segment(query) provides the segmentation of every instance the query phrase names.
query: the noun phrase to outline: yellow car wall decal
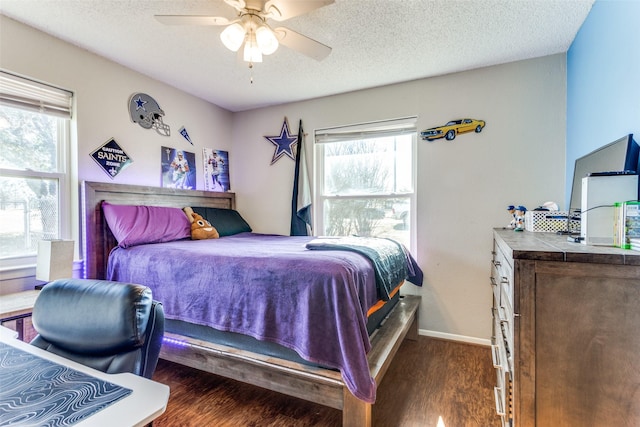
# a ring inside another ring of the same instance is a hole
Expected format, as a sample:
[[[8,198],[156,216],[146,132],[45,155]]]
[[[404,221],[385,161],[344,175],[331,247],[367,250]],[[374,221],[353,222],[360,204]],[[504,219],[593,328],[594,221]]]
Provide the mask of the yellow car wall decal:
[[[444,138],[449,141],[453,140],[459,134],[473,131],[476,133],[480,133],[487,123],[483,120],[479,120],[466,118],[464,119],[459,119],[450,121],[442,126],[426,129],[419,133],[423,140],[433,141],[437,139]]]

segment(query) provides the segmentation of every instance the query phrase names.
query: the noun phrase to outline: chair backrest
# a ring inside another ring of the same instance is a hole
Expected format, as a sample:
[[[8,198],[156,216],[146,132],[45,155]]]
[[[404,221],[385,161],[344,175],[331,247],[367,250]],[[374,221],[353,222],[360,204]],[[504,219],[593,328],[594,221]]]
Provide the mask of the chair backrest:
[[[141,285],[100,280],[74,279],[59,279],[44,286],[34,305],[33,314],[33,325],[38,334],[30,343],[35,346],[107,373],[130,372],[150,379],[155,370],[164,333],[164,313],[162,304],[152,299],[152,293],[149,288]]]

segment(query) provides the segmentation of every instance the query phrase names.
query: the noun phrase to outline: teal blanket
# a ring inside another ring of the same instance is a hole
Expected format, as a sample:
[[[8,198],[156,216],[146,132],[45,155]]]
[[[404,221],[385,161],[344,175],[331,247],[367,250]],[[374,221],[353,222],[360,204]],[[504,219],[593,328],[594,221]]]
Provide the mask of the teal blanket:
[[[371,260],[374,267],[378,297],[385,301],[391,299],[390,295],[394,288],[405,279],[418,286],[422,286],[422,272],[415,261],[408,252],[403,245],[391,239],[370,237],[347,236],[349,237],[324,237],[315,239],[306,244],[306,248],[313,250],[345,250],[360,253]]]

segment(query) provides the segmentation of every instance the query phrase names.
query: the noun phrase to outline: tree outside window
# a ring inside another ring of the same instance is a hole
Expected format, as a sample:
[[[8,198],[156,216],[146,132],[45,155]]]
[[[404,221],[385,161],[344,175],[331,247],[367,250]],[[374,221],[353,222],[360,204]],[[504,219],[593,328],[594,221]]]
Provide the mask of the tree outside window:
[[[68,144],[68,133],[71,94],[67,92],[1,72],[0,79],[4,93],[0,94],[0,259],[9,260],[35,256],[39,240],[61,239],[61,201],[65,196],[65,169],[64,154]],[[51,103],[51,96],[60,98]],[[37,97],[40,92],[44,98]]]
[[[338,141],[320,143],[316,145],[320,159],[320,213],[322,220],[322,229],[320,234],[336,236],[356,235],[370,237],[383,237],[392,238],[410,248],[410,216],[413,193],[413,148],[415,133],[405,132],[397,135],[349,139],[342,138]]]

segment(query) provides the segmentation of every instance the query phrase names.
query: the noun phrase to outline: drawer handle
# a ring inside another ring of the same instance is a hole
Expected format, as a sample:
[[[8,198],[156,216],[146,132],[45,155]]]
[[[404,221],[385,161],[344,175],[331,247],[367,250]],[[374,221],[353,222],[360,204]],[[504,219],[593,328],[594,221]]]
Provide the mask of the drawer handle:
[[[497,287],[498,285],[498,284],[493,276],[490,276],[491,286],[493,287]]]
[[[494,266],[498,267],[502,265],[500,261],[496,260],[493,261]]]
[[[502,400],[501,395],[501,388],[497,387],[494,387],[494,395],[495,399],[496,411],[497,415],[501,416],[505,416],[506,414]]]

